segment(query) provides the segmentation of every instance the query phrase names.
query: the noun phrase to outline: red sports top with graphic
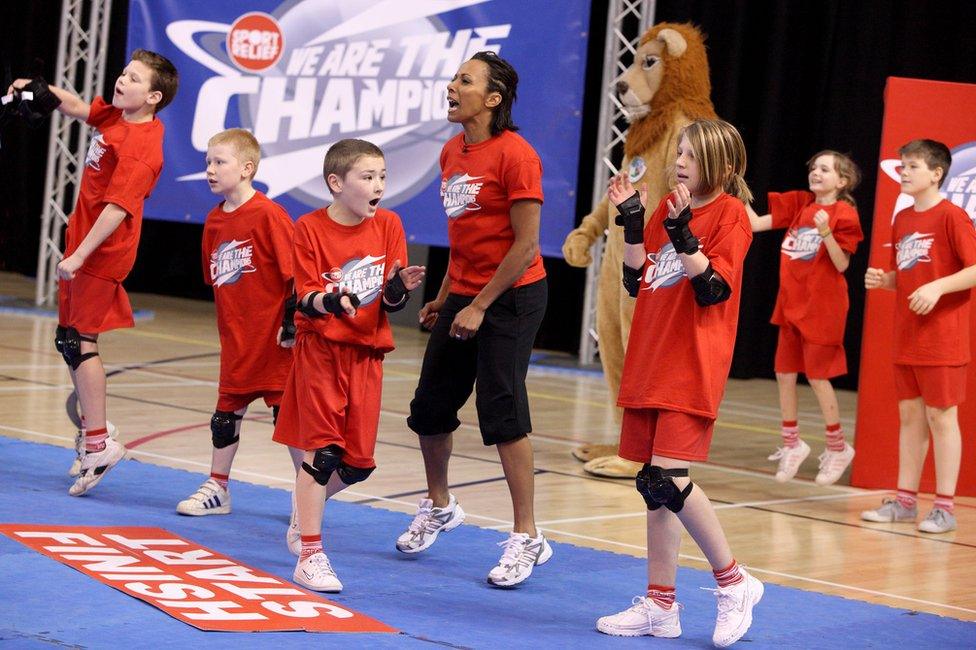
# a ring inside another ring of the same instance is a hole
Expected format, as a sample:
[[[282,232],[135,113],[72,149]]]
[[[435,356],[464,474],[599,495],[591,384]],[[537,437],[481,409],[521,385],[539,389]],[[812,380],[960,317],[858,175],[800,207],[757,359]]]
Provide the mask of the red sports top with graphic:
[[[296,290],[300,298],[311,292],[339,292],[346,288],[360,298],[360,304],[355,317],[327,315],[316,318],[309,318],[300,313],[296,314],[298,336],[313,332],[333,342],[369,347],[385,353],[394,350],[393,338],[386,313],[381,307],[386,276],[398,259],[402,268],[408,265],[406,239],[399,216],[394,212],[380,208],[375,215],[354,226],[341,225],[328,216],[326,207],[301,216],[296,224],[294,258]]]
[[[219,389],[221,393],[238,394],[283,389],[291,365],[292,351],[277,344],[277,333],[282,321],[285,300],[292,290],[293,223],[284,208],[257,191],[254,196],[232,212],[224,212],[222,202],[207,215],[202,241],[203,280],[213,287],[221,348]]]
[[[946,199],[932,208],[921,212],[909,207],[898,212],[892,225],[891,266],[896,272],[896,308],[894,320],[894,362],[898,364],[928,366],[956,366],[968,363],[970,359],[969,324],[970,290],[944,294],[929,314],[919,316],[909,309],[909,297],[917,288],[929,282],[955,273],[976,263],[976,231],[966,212]]]
[[[442,172],[441,197],[447,215],[450,250],[450,293],[471,296],[477,295],[491,279],[515,240],[509,212],[514,201],[525,199],[543,201],[541,160],[531,145],[516,133],[507,130],[478,144],[465,145],[463,132],[448,141],[441,151],[440,164]],[[546,276],[541,257],[538,252],[525,272],[512,286],[516,287],[536,282]]]
[[[822,208],[829,216],[828,224],[834,239],[843,251],[853,254],[863,237],[856,208],[844,201],[837,201],[830,205],[815,204],[813,193],[806,191],[791,191],[783,193],[768,193],[768,200],[773,229],[787,228],[787,232],[781,245],[780,286],[771,322],[777,325],[792,325],[798,329],[806,341],[822,345],[842,345],[849,306],[847,283],[843,274],[836,269],[814,222],[814,215]]]
[[[117,228],[86,260],[81,270],[94,276],[122,282],[134,266],[141,229],[144,203],[158,180],[163,164],[163,123],[156,117],[145,123],[131,123],[124,120],[122,111],[97,96],[92,104],[87,123],[95,128],[88,151],[76,206],[69,219],[66,234],[65,256],[72,254],[89,232],[107,204],[116,204],[128,214]]]
[[[716,305],[701,307],[695,301],[693,288],[662,224],[668,213],[666,196],[651,216],[645,228],[644,243],[647,254],[626,352],[618,400],[618,406],[633,408],[656,408],[716,418],[731,363],[739,310],[743,263],[752,239],[750,223],[743,202],[724,192],[707,205],[692,210],[690,229],[699,239],[702,252],[708,257],[713,269],[731,288],[731,298]]]

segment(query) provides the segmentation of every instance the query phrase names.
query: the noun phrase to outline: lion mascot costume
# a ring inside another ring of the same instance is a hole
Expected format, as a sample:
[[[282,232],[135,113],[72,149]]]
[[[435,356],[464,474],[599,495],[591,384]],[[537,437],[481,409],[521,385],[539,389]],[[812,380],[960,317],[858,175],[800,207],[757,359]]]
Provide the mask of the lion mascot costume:
[[[709,68],[702,34],[691,24],[661,23],[652,27],[642,38],[633,63],[616,81],[616,91],[630,123],[625,142],[623,166],[635,186],[647,184],[647,218],[669,190],[667,169],[673,164],[680,129],[696,119],[717,117],[710,98]],[[636,302],[622,286],[623,228],[610,226],[598,278],[597,317],[596,327],[601,361],[609,390],[609,397],[619,425],[622,411],[616,406],[626,346]],[[594,242],[605,233],[616,212],[605,197],[565,239],[562,250],[565,259],[571,266],[586,267],[592,262],[590,251]],[[586,463],[584,470],[595,475],[614,477],[635,477],[641,466],[617,456],[617,445],[588,444],[574,450],[573,455]]]

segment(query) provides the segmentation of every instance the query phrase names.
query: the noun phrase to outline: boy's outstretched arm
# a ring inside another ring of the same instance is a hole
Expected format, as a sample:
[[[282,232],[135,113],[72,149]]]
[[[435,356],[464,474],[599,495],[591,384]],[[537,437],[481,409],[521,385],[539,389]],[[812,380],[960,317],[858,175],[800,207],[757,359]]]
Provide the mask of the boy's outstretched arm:
[[[61,113],[69,117],[75,118],[83,121],[87,121],[90,111],[91,106],[86,102],[72,92],[62,89],[53,85],[48,84],[49,89],[61,102],[57,109]],[[7,88],[7,94],[11,93],[15,90],[21,90],[31,82],[31,79],[17,79]]]

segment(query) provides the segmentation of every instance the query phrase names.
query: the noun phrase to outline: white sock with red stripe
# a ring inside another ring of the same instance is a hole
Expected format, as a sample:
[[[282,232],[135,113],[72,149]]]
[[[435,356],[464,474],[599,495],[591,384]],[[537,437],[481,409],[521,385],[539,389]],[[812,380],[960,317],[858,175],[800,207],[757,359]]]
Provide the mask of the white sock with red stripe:
[[[917,503],[917,492],[900,489],[897,491],[896,498],[897,502],[903,507],[907,509],[915,508]]]
[[[796,420],[790,421],[783,420],[782,423],[781,433],[783,446],[787,448],[796,448],[799,444],[799,434],[798,423]]]
[[[737,584],[743,580],[743,576],[736,561],[733,558],[732,562],[727,567],[720,569],[713,569],[713,574],[719,587],[726,587]]]
[[[664,610],[669,610],[675,602],[675,589],[674,585],[668,586],[652,584],[648,584],[647,591],[647,597]]]
[[[844,451],[846,445],[846,441],[840,423],[826,425],[825,433],[826,447],[829,451],[837,452]]]
[[[98,429],[90,429],[85,431],[85,447],[86,453],[98,452],[104,450],[106,445],[106,441],[108,437],[108,433],[107,428],[103,427]]]
[[[950,495],[944,495],[936,494],[933,506],[935,508],[939,508],[951,514],[954,512],[954,496]]]
[[[219,474],[214,472],[210,472],[210,477],[216,481],[225,491],[228,490],[229,479],[229,475]]]
[[[309,557],[323,550],[321,534],[317,535],[301,536],[301,542],[302,546],[301,551],[300,560],[303,561]]]

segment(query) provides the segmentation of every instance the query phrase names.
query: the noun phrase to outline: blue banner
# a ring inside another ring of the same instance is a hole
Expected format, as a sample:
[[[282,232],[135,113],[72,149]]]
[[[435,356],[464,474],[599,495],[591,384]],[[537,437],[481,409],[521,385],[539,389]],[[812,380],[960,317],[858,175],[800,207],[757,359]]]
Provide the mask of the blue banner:
[[[388,171],[387,188],[382,205],[401,214],[410,243],[447,245],[447,219],[439,198],[439,156],[442,145],[461,128],[447,121],[446,86],[461,63],[478,50],[494,50],[513,64],[521,77],[513,116],[523,136],[538,150],[544,166],[541,243],[543,255],[558,257],[564,236],[573,228],[590,1],[578,0],[250,0],[245,11],[237,1],[217,0],[201,3],[178,0],[130,0],[128,49],[147,48],[171,59],[180,72],[180,88],[175,101],[160,114],[166,126],[163,175],[146,205],[145,218],[201,223],[217,201],[204,179],[206,140],[224,128],[241,127],[253,132],[263,148],[255,184],[296,217],[331,201],[321,173],[324,154],[332,142],[353,136],[374,142],[385,151]]]

